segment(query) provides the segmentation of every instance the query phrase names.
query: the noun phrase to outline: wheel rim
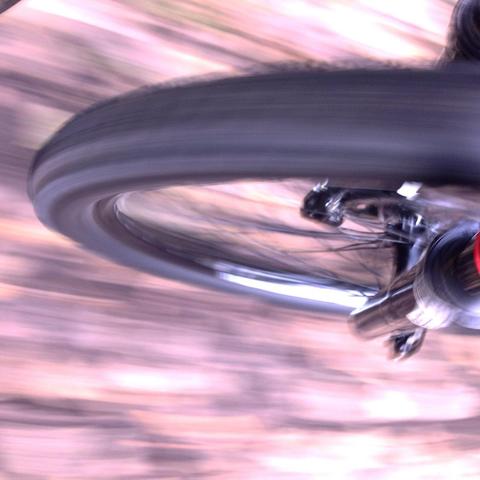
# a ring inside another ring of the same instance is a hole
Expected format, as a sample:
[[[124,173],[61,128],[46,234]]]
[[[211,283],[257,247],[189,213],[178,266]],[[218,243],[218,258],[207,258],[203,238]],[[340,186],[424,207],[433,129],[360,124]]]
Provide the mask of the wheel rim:
[[[243,286],[257,293],[272,293],[288,298],[326,303],[347,310],[359,307],[391,279],[394,266],[393,242],[378,241],[380,231],[352,217],[338,230],[300,217],[299,210],[302,199],[315,182],[310,179],[288,179],[279,181],[247,181],[218,184],[173,186],[155,190],[130,192],[117,196],[114,203],[116,218],[131,234],[170,255],[171,259],[232,284]],[[463,217],[468,209],[468,195],[462,194],[463,199],[459,200],[457,188],[448,195],[435,189],[425,189],[425,194],[415,201],[432,219],[432,228],[441,228]],[[447,207],[452,213],[439,221],[439,211]]]

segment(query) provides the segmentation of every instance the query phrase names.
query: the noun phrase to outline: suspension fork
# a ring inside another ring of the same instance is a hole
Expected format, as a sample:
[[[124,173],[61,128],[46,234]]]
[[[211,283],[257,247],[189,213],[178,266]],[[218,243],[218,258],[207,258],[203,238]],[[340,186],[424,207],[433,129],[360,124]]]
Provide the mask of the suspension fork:
[[[407,244],[399,243],[396,248],[396,269],[394,278],[390,285],[373,297],[363,306],[350,314],[350,322],[355,332],[367,339],[390,334],[393,357],[404,358],[418,351],[423,342],[427,329],[445,327],[461,317],[464,324],[474,324],[477,329],[480,325],[480,224],[466,222],[440,235],[426,248],[421,235],[412,235],[412,241]],[[441,67],[455,62],[480,60],[480,0],[460,0],[453,11],[447,45],[438,63]],[[302,213],[306,217],[334,226],[341,225],[345,211],[345,205],[352,201],[381,196],[396,201],[397,192],[385,192],[331,188],[324,184],[317,185],[305,198]],[[399,233],[409,233],[404,224],[399,224]]]
[[[479,225],[466,224],[453,229],[437,238],[426,252],[423,258],[411,269],[422,249],[413,245],[398,245],[397,250],[397,265],[396,278],[388,288],[373,298],[362,308],[352,313],[351,323],[356,332],[367,338],[374,337],[397,330],[391,337],[395,356],[399,357],[408,356],[417,351],[423,342],[426,328],[438,328],[453,322],[460,315],[467,326],[473,324],[477,329],[480,325],[480,253]],[[451,17],[447,44],[438,62],[439,67],[460,62],[472,62],[480,61],[480,0],[461,0],[456,4]]]

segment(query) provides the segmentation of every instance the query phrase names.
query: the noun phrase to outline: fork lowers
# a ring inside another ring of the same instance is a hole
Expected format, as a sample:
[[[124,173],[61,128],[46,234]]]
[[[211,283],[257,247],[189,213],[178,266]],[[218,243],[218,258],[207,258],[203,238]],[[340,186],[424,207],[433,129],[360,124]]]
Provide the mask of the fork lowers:
[[[466,222],[447,231],[435,239],[429,247],[420,262],[414,267],[396,278],[389,287],[372,298],[362,307],[352,312],[351,323],[356,333],[366,338],[372,338],[396,331],[407,331],[417,327],[428,329],[444,328],[456,321],[471,328],[480,323],[480,245],[479,224]]]

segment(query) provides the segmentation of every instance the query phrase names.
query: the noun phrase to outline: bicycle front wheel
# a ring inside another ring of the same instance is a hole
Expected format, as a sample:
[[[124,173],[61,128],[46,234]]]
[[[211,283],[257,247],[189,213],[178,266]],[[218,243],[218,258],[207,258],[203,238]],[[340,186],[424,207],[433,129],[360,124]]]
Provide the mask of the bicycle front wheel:
[[[391,278],[393,265],[392,244],[381,236],[382,228],[352,217],[340,228],[316,224],[298,215],[303,197],[320,178],[340,186],[394,191],[407,181],[424,185],[415,201],[430,214],[428,225],[436,228],[462,217],[478,218],[480,92],[478,70],[358,70],[336,71],[296,70],[198,82],[182,86],[144,89],[94,106],[70,120],[39,152],[30,171],[29,191],[37,213],[42,222],[90,249],[126,265],[161,276],[231,291],[252,293],[299,308],[346,313],[359,306]]]

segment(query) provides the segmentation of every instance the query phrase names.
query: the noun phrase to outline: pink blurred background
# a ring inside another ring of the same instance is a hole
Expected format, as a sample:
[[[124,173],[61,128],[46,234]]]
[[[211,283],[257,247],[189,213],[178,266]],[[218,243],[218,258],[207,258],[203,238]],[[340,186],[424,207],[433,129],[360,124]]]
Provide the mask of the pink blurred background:
[[[240,72],[269,61],[315,61],[342,62],[368,58],[417,65],[432,64],[441,54],[454,1],[433,0],[284,0],[163,0],[23,0],[0,17],[0,329],[0,479],[223,479],[227,480],[312,479],[463,479],[480,477],[480,367],[477,338],[432,333],[421,353],[406,363],[390,363],[380,345],[363,343],[351,336],[344,322],[274,307],[249,298],[229,296],[159,279],[121,267],[81,250],[69,240],[47,230],[36,220],[26,194],[26,176],[33,153],[68,117],[96,101],[142,85],[213,72]]]

